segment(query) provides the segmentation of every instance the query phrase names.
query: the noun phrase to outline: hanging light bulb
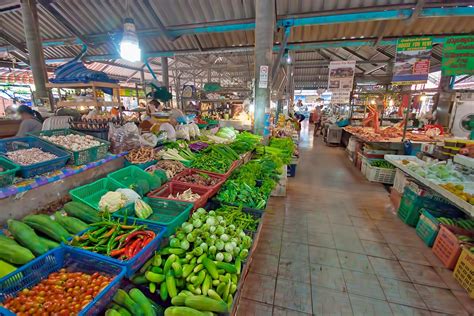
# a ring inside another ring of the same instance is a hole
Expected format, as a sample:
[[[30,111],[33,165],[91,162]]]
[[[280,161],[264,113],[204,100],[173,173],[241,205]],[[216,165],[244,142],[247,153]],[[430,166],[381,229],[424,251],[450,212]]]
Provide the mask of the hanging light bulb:
[[[120,52],[121,58],[131,62],[136,62],[141,60],[141,50],[139,46],[138,38],[136,33],[136,29],[133,18],[126,18],[124,22],[124,28],[123,35],[122,39],[120,43]]]

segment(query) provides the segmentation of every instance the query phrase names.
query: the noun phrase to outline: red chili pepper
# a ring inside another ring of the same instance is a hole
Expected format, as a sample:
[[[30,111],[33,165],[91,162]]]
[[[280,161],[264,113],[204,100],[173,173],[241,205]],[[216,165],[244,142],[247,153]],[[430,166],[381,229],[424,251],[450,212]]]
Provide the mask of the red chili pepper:
[[[145,248],[147,244],[148,245],[153,239],[154,238],[147,237],[145,238],[144,239],[142,243],[142,248]]]
[[[122,249],[117,249],[110,252],[110,256],[114,257],[120,255],[124,253],[126,249],[124,248],[120,248]]]
[[[128,259],[134,256],[134,248],[135,248],[137,244],[141,242],[141,240],[142,239],[138,238],[129,246],[127,248],[125,252],[125,253]]]
[[[144,231],[136,231],[132,233],[127,236],[124,241],[125,244],[129,242],[131,239],[144,234]]]
[[[134,245],[133,244],[134,248],[132,250],[132,257],[136,255],[138,253],[143,249],[143,240],[139,240],[139,242]]]
[[[145,235],[151,238],[153,238],[157,235],[152,231],[143,231],[144,235]]]

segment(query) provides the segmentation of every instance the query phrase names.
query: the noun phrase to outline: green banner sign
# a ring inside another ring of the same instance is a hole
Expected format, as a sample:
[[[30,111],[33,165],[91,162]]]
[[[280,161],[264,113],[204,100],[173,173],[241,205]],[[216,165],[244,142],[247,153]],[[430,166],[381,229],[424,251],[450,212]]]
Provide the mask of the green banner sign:
[[[443,76],[467,74],[474,74],[474,36],[455,36],[455,37],[447,37],[443,45],[443,54],[441,71]]]

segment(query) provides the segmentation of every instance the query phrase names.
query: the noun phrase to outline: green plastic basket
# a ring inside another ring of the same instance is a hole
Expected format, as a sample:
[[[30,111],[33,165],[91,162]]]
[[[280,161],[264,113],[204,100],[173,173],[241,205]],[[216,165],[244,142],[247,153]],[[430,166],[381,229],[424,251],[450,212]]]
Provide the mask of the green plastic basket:
[[[101,197],[110,191],[114,191],[120,188],[124,188],[126,187],[112,179],[108,178],[103,178],[94,182],[74,189],[68,192],[73,200],[81,202],[99,211],[98,203],[99,204]]]
[[[130,166],[135,166],[143,170],[144,170],[149,167],[157,163],[158,160],[152,160],[148,162],[144,163],[136,164],[129,162],[125,157],[124,165],[125,167]]]
[[[5,170],[1,172],[0,173],[0,187],[3,187],[11,185],[13,183],[15,176],[16,173],[20,170],[20,166],[11,162],[8,160],[0,156],[0,166]]]
[[[168,229],[165,234],[165,237],[172,235],[179,226],[189,218],[190,212],[193,207],[192,203],[161,199],[153,198],[145,198],[142,200],[150,205],[153,210],[153,214],[147,219],[140,219],[140,221],[147,222],[164,226]],[[134,206],[133,204],[113,213],[113,216],[119,218],[136,218],[134,210]]]
[[[403,197],[402,197],[398,211],[398,217],[405,223],[413,227],[416,227],[420,217],[421,211],[423,208],[431,210],[436,210],[441,209],[447,214],[458,214],[459,210],[455,207],[448,203],[443,198],[436,196],[419,196],[408,187],[405,187]]]
[[[127,188],[131,188],[135,190],[140,194],[144,195],[150,191],[160,187],[161,186],[161,182],[159,177],[146,172],[140,168],[135,166],[130,166],[123,168],[116,171],[107,175],[107,178],[113,179],[120,184]],[[134,186],[141,180],[145,180],[148,184],[148,188],[142,192],[138,192]]]
[[[416,227],[416,233],[423,241],[427,246],[432,247],[433,245],[439,230],[439,221],[433,216],[431,214],[428,210],[423,209],[419,220]]]
[[[88,136],[80,132],[69,129],[57,129],[55,130],[48,130],[34,133],[30,134],[39,138],[44,141],[45,141],[70,153],[71,157],[69,163],[77,166],[85,164],[102,159],[106,157],[107,153],[110,143],[102,139],[94,137],[94,140],[101,142],[99,146],[94,147],[78,151],[73,151],[65,147],[58,145],[43,138],[42,136],[63,136],[71,134],[79,135],[84,136]]]

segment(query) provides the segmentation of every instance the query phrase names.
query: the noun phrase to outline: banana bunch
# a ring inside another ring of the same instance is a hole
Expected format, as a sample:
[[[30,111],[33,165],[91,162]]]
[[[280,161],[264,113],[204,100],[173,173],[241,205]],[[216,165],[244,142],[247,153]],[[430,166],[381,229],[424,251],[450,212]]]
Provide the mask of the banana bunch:
[[[459,239],[458,240],[464,243],[470,243],[474,242],[474,239],[468,236],[462,235],[457,235],[455,236]]]

